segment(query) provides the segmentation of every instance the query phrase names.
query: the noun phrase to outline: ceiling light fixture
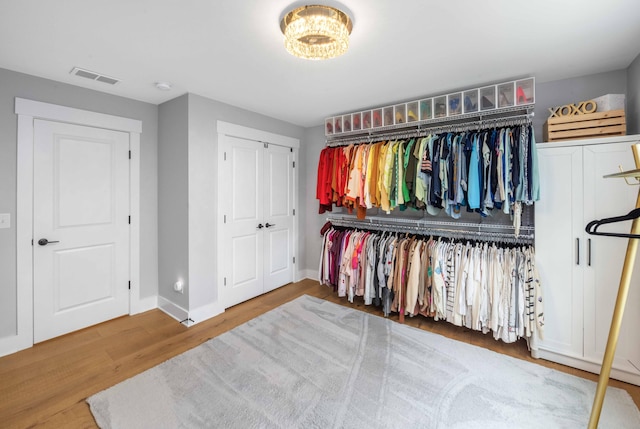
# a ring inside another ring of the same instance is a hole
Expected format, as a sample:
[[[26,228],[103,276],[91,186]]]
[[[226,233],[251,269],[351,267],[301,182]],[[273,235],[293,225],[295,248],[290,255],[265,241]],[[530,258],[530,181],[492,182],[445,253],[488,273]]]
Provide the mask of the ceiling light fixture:
[[[333,7],[321,5],[309,5],[296,8],[285,14],[280,23],[280,27],[285,37],[285,48],[293,55],[305,59],[318,60],[334,58],[343,54],[349,49],[349,37],[353,26],[351,18],[344,12]]]

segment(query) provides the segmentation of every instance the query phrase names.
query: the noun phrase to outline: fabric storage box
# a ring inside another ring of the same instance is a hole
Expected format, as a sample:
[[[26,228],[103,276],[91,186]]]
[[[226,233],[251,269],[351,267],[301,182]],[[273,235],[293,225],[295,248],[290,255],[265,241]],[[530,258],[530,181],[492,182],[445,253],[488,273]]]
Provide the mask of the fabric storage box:
[[[577,139],[626,135],[626,122],[624,109],[609,111],[549,118],[544,125],[544,141],[549,142]]]
[[[593,99],[594,102],[596,102],[597,112],[602,112],[614,110],[625,110],[625,94],[608,94]]]

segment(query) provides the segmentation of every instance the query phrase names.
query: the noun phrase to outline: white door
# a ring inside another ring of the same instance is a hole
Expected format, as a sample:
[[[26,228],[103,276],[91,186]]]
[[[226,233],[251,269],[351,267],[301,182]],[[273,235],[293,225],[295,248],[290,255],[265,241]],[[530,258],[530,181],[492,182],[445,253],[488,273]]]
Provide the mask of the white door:
[[[584,352],[586,358],[601,363],[606,345],[615,303],[628,241],[624,238],[619,238],[587,235],[586,252],[591,261],[586,261],[585,274],[585,314],[592,316],[585,318],[585,335]],[[631,142],[604,145],[589,145],[584,147],[584,167],[585,205],[583,225],[593,220],[623,215],[635,208],[638,186],[629,186],[620,178],[602,178],[605,175],[617,172],[620,166],[625,170],[636,169],[631,150]],[[637,257],[631,283],[613,367],[640,375],[640,345],[637,334],[637,328],[640,324],[640,312],[637,307],[640,302],[640,258]],[[631,221],[602,225],[598,230],[604,232],[630,233]]]
[[[293,278],[293,155],[290,148],[261,143],[236,137],[224,136],[225,156],[223,177],[229,177],[229,183],[223,186],[223,204],[228,206],[223,227],[223,248],[226,252],[223,258],[224,288],[224,307],[229,307],[291,282]]]
[[[564,355],[582,357],[583,353],[583,284],[585,257],[583,249],[584,237],[582,222],[583,192],[583,170],[582,147],[577,146],[553,148],[545,148],[538,145],[541,198],[535,205],[536,243],[536,261],[543,289],[545,326],[544,340],[540,342],[540,348]]]
[[[225,168],[229,182],[221,187],[225,194],[221,201],[229,205],[225,216],[224,233],[225,264],[221,268],[225,275],[225,308],[247,300],[263,293],[262,273],[263,257],[263,208],[264,194],[261,190],[262,182],[262,168],[264,156],[263,146],[253,141],[227,136],[227,143]]]
[[[34,343],[111,319],[129,313],[129,158],[129,134],[110,130],[38,120],[34,121],[34,184],[33,219]]]
[[[264,167],[264,217],[265,222],[264,237],[264,293],[293,281],[293,226],[294,222],[293,209],[293,154],[290,148],[269,144],[265,154]]]

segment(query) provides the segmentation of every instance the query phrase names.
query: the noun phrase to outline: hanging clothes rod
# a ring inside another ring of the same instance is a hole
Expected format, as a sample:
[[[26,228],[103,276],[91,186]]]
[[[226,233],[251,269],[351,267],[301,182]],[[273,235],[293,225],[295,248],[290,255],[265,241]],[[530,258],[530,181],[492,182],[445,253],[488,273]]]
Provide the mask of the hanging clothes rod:
[[[531,110],[527,108],[527,113],[517,115],[505,116],[494,116],[490,115],[477,117],[475,121],[470,121],[456,117],[453,123],[451,118],[446,118],[448,123],[440,123],[430,126],[433,121],[443,121],[438,119],[425,122],[414,123],[415,125],[404,124],[393,126],[385,127],[379,130],[370,130],[363,132],[360,131],[358,135],[352,134],[344,136],[343,138],[337,137],[326,140],[327,146],[340,146],[355,143],[362,143],[387,140],[392,140],[405,139],[419,137],[446,132],[461,132],[481,130],[489,128],[500,127],[526,125],[531,124],[535,113]]]
[[[333,225],[358,229],[412,233],[423,235],[433,235],[451,238],[491,241],[496,241],[512,243],[533,243],[535,237],[534,233],[515,235],[513,225],[503,225],[449,222],[443,221],[430,221],[405,219],[383,220],[379,218],[360,220],[346,217],[330,216],[326,219]],[[533,232],[535,227],[527,226],[521,226],[522,231]]]

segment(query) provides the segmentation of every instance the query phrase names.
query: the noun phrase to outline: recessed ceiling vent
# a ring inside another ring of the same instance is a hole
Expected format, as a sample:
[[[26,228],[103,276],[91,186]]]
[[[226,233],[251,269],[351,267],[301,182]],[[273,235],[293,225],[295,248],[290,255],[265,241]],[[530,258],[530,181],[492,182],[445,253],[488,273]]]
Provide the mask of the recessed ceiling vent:
[[[79,68],[75,66],[70,72],[70,74],[97,81],[112,85],[114,85],[120,82],[120,80],[116,78],[111,77],[98,73],[84,69]]]

